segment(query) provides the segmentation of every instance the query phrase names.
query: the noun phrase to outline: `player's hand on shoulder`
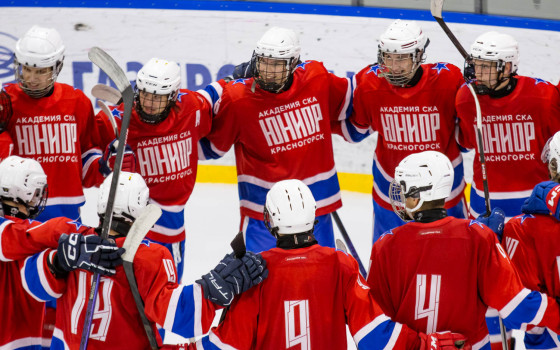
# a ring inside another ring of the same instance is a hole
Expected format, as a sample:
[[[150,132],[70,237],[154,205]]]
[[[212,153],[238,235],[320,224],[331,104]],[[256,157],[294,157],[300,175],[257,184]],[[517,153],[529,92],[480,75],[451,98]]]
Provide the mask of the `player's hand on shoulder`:
[[[438,332],[427,334],[419,333],[422,340],[420,350],[451,350],[458,349],[469,350],[473,347],[467,342],[467,338],[463,335],[458,333],[454,333],[449,331],[443,332]]]
[[[501,242],[504,226],[505,218],[505,214],[503,210],[499,207],[495,207],[487,217],[486,213],[481,215],[475,220],[481,223],[492,229],[497,236],[499,241]]]
[[[198,280],[196,282],[202,286],[204,297],[218,305],[223,306],[229,305],[233,300],[234,296],[244,292],[253,286],[263,281],[268,275],[268,271],[266,268],[266,262],[260,254],[255,254],[249,251],[241,258],[235,258],[233,253],[226,255],[215,268]]]
[[[103,156],[99,160],[99,170],[104,176],[108,176],[113,170],[117,155],[118,141],[119,140],[115,139],[107,146]],[[136,157],[131,147],[126,143],[123,155],[123,159],[121,169],[123,171],[132,172],[132,173],[136,172],[137,162]]]
[[[254,66],[254,61],[252,58],[250,61],[244,62],[234,67],[233,74],[232,73],[233,79],[250,78],[253,76]]]
[[[553,181],[545,181],[536,185],[533,190],[531,194],[524,202],[521,208],[521,211],[526,214],[542,214],[549,215],[549,209],[546,202],[547,201],[546,197],[551,190],[559,184]]]
[[[121,256],[125,250],[124,248],[119,248],[112,239],[104,239],[96,235],[84,235],[76,233],[64,234],[59,238],[58,244],[57,253],[52,264],[54,269],[53,273],[57,276],[74,270],[78,268],[103,275],[114,275],[116,272],[115,267],[122,264],[122,260]]]

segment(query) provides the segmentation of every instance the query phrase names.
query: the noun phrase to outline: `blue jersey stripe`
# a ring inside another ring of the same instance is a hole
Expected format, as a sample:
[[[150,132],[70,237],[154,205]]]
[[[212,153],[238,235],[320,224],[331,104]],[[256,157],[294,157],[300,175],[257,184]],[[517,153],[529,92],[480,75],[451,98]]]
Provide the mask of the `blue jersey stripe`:
[[[172,332],[182,336],[186,338],[190,338],[195,336],[194,332],[195,328],[195,300],[194,296],[193,285],[188,285],[183,288],[178,301],[172,329]]]

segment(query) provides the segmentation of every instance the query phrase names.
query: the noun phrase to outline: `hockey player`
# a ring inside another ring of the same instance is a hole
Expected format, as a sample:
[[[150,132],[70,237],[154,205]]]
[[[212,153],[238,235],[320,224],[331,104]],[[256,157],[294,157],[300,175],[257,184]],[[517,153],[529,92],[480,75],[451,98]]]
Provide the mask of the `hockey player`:
[[[275,248],[262,253],[270,273],[269,278],[261,284],[245,293],[235,300],[222,323],[191,349],[284,349],[288,348],[346,350],[346,323],[359,349],[456,349],[454,343],[463,344],[466,339],[463,335],[448,332],[426,336],[413,331],[406,326],[392,321],[384,314],[369,293],[369,288],[359,272],[357,262],[350,256],[341,251],[318,245],[314,235],[316,203],[309,188],[300,180],[284,180],[275,184],[267,194],[264,215],[266,225],[277,242]]]
[[[519,60],[518,42],[509,35],[492,31],[480,35],[471,47],[472,64],[465,69],[465,79],[474,79],[474,85],[482,112],[482,131],[490,200],[492,208],[498,206],[504,210],[508,219],[518,214],[520,208],[524,201],[531,193],[534,184],[547,179],[547,170],[540,157],[546,143],[560,128],[560,95],[553,85],[541,79],[517,75]],[[476,119],[475,102],[467,86],[462,86],[457,95],[456,106],[461,128],[464,138],[461,142],[463,147],[477,149],[474,159],[473,180],[470,195],[470,211],[474,218],[485,211],[482,177],[476,137]]]
[[[216,309],[230,304],[234,296],[249,289],[267,276],[266,266],[261,256],[248,252],[241,260],[228,255],[208,274],[191,286],[177,284],[178,276],[170,252],[162,246],[144,239],[134,258],[134,272],[146,315],[154,332],[158,345],[161,346],[161,338],[155,328],[156,324],[187,338],[206,333],[211,325]],[[66,272],[51,266],[61,250],[60,245],[58,250],[48,250],[27,259],[22,273],[31,293],[39,300],[57,299],[56,325],[51,349],[79,349],[86,310],[85,306],[93,274],[83,271]],[[115,276],[101,278],[97,300],[98,307],[93,314],[93,324],[88,343],[88,349],[146,349],[150,347],[131,289],[122,266],[117,266]],[[113,214],[113,222],[110,235],[121,248],[131,224],[148,202],[149,190],[140,174],[122,172],[119,179]],[[100,188],[97,212],[102,220],[105,212],[112,175],[108,175]]]
[[[0,293],[0,313],[5,320],[0,328],[0,349],[24,349],[37,350],[43,347],[49,348],[50,334],[47,339],[43,329],[45,313],[45,303],[37,300],[25,292],[26,284],[22,284],[22,279],[19,271],[23,264],[23,259],[50,247],[57,247],[59,238],[65,232],[79,232],[82,226],[65,218],[51,220],[44,224],[32,220],[41,212],[46,200],[46,176],[38,162],[34,160],[11,156],[0,163],[0,211],[7,216],[0,215],[0,275],[3,281],[2,293]],[[84,247],[89,244],[90,251],[79,255],[81,267],[94,271],[104,272],[101,265],[107,266],[104,260],[94,263],[90,261],[91,254],[96,251],[95,245],[112,245],[96,237],[87,237],[77,234],[74,245]],[[70,270],[79,265],[65,264],[65,259],[61,265]],[[109,253],[115,250],[109,249]]]
[[[259,40],[253,53],[251,78],[240,78],[228,83],[224,88],[220,99],[214,108],[216,114],[212,127],[212,131],[202,143],[205,158],[220,158],[234,145],[235,152],[241,212],[240,228],[244,235],[247,249],[254,251],[263,251],[274,247],[276,243],[265,227],[262,215],[266,194],[275,182],[289,178],[299,179],[309,186],[318,202],[316,236],[320,245],[335,247],[331,213],[341,207],[340,189],[332,151],[331,123],[346,117],[346,111],[349,104],[351,91],[348,79],[337,77],[326,70],[322,63],[311,60],[301,62],[299,38],[293,30],[273,26]]]
[[[0,88],[0,161],[10,156],[13,150],[13,143],[11,138],[8,132],[6,132],[6,128],[13,113],[12,109],[11,102],[9,95],[5,92],[3,88]]]
[[[42,221],[51,218],[64,216],[78,221],[80,217],[79,209],[84,203],[83,187],[91,187],[89,172],[91,163],[102,156],[91,102],[83,92],[68,85],[55,82],[62,68],[65,48],[59,34],[55,29],[34,26],[16,43],[14,60],[16,84],[6,84],[5,89],[12,101],[13,113],[7,129],[14,142],[14,155],[35,159],[40,162],[50,182],[50,194],[44,212],[36,219]]]
[[[547,157],[549,174],[551,181],[542,182],[535,187],[531,195],[522,206],[522,214],[511,219],[505,225],[502,243],[518,272],[525,287],[542,292],[555,299],[560,298],[560,282],[558,260],[560,253],[560,243],[559,239],[560,227],[560,213],[558,204],[560,189],[560,174],[558,165],[560,164],[560,132],[557,132],[552,139]],[[546,328],[535,328],[525,334],[524,342],[527,349],[555,349],[560,348],[560,342],[558,336]]]
[[[397,322],[401,322],[415,330],[428,333],[447,330],[464,334],[476,349],[490,349],[490,339],[484,316],[489,305],[498,310],[506,326],[518,329],[528,324],[551,327],[554,331],[560,330],[560,311],[558,303],[546,295],[524,288],[511,262],[492,231],[479,221],[460,219],[448,216],[443,206],[446,198],[450,195],[454,176],[452,163],[442,154],[433,150],[410,155],[403,159],[395,171],[395,179],[391,187],[391,196],[396,212],[412,221],[381,236],[372,249],[368,280],[373,296],[387,315]],[[481,219],[498,232],[505,218],[497,216],[498,210],[494,210],[490,218]],[[461,312],[457,312],[457,305],[462,305]]]
[[[178,63],[157,58],[151,58],[139,71],[136,80],[135,102],[128,131],[128,144],[137,157],[137,171],[143,176],[150,190],[150,201],[161,207],[163,214],[146,238],[166,246],[171,252],[181,280],[183,274],[185,239],[184,207],[194,187],[197,172],[198,152],[198,141],[210,131],[212,115],[212,97],[205,92],[200,93],[181,89],[181,73]],[[98,115],[98,119],[105,123],[105,136],[114,134],[107,117],[102,111]],[[111,109],[119,127],[124,105]],[[102,160],[100,169],[106,169],[106,175],[111,171],[111,166]],[[109,143],[114,138],[106,136],[104,143]],[[215,89],[221,89],[219,83],[214,83]]]
[[[395,20],[380,37],[378,49],[378,62],[363,69],[354,76],[353,112],[349,119],[342,121],[340,132],[348,142],[359,142],[374,131],[378,131],[378,138],[374,156],[373,168],[373,211],[374,215],[373,238],[374,242],[385,232],[404,223],[392,210],[388,195],[394,169],[403,158],[413,153],[426,150],[434,150],[446,154],[454,166],[455,174],[453,181],[452,193],[446,201],[445,207],[450,215],[461,218],[466,217],[466,204],[464,198],[463,164],[460,149],[455,139],[456,125],[456,115],[454,103],[456,93],[464,82],[460,69],[448,63],[423,64],[425,60],[425,52],[430,40],[415,21]]]

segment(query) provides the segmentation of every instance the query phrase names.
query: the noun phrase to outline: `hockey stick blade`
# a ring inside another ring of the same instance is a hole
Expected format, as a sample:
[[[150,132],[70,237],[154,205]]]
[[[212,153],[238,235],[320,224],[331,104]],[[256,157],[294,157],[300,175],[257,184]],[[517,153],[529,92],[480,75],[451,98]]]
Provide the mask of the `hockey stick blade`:
[[[430,6],[431,13],[434,18],[442,18],[443,0],[432,0]]]
[[[334,220],[345,242],[349,249],[351,254],[357,262],[361,273],[364,279],[367,275],[366,271],[352,242],[336,210],[331,213]]]
[[[347,254],[348,254],[348,250],[346,246],[343,241],[337,238],[335,242],[336,249],[342,251]]]
[[[122,256],[124,270],[139,313],[144,327],[145,332],[150,344],[152,350],[158,349],[157,341],[150,322],[145,313],[143,301],[139,292],[137,282],[134,273],[133,261],[137,251],[141,243],[144,239],[146,235],[161,216],[162,210],[154,204],[150,204],[143,209],[141,213],[136,219],[132,225],[126,237],[123,247],[126,251]]]
[[[102,84],[97,84],[92,88],[91,93],[95,98],[103,100],[108,102],[114,105],[118,105],[123,102],[121,92],[116,89],[110,86]]]
[[[115,133],[115,137],[117,138],[119,137],[118,128],[114,117],[108,106],[101,100],[98,100],[97,103],[103,112],[108,118],[113,128]]]
[[[445,22],[442,17],[442,11],[444,0],[431,0],[430,7],[432,16],[433,16],[457,49],[465,60],[469,57],[469,55],[453,33],[449,28]]]
[[[162,211],[156,204],[150,204],[144,208],[136,220],[135,220],[130,229],[123,245],[125,252],[122,256],[123,261],[132,262],[140,244],[150,230],[160,217],[162,215]]]
[[[104,51],[98,47],[92,47],[88,53],[88,56],[90,60],[104,71],[115,84],[121,93],[125,91],[128,86],[129,88],[130,84],[126,75],[121,74],[122,70],[114,60],[111,56],[110,56]]]
[[[110,230],[117,187],[121,170],[129,124],[134,100],[134,96],[132,88],[124,72],[109,55],[98,47],[93,47],[88,54],[91,61],[107,74],[116,85],[122,93],[124,104],[124,111],[121,124],[121,131],[118,140],[117,153],[113,169],[113,177],[111,183],[103,222],[101,230],[101,237],[107,240]],[[99,285],[100,277],[99,273],[94,273],[88,299],[85,319],[80,342],[80,350],[86,350],[91,330]]]

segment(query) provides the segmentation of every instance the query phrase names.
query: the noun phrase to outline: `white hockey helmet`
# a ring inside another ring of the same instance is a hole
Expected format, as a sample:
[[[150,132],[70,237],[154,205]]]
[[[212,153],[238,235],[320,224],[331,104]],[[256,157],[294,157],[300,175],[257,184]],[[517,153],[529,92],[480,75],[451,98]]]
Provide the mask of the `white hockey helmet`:
[[[554,181],[560,180],[560,131],[557,131],[550,139],[547,146],[545,148],[546,158],[547,163],[548,161],[548,166],[550,178]]]
[[[495,61],[498,63],[497,67],[499,72],[503,71],[506,62],[511,62],[512,67],[511,72],[512,74],[517,72],[519,61],[519,50],[518,43],[511,35],[499,33],[495,31],[490,31],[479,36],[471,46],[471,54],[472,58],[482,60]]]
[[[30,158],[22,158],[18,156],[9,156],[0,163],[0,197],[4,200],[8,200],[25,206],[29,214],[20,212],[16,206],[2,203],[4,214],[21,218],[34,218],[42,212],[45,206],[48,195],[47,186],[47,177],[39,162]]]
[[[133,222],[148,203],[149,197],[149,190],[144,180],[139,173],[121,172],[119,178],[115,198],[113,210],[113,218],[121,219],[127,222]],[[108,200],[113,173],[110,173],[100,186],[98,197],[97,212],[100,217],[103,217],[107,208],[107,204]]]
[[[163,121],[167,116],[170,109],[176,101],[181,84],[181,73],[179,65],[175,62],[157,58],[152,58],[141,68],[137,75],[136,82],[136,109],[143,121],[154,124]],[[150,114],[145,111],[141,105],[139,96],[140,92],[144,92],[156,95],[167,95],[168,97],[165,106],[161,106],[163,111],[155,114]]]
[[[418,22],[396,19],[379,38],[378,53],[378,62],[386,72],[383,74],[390,84],[400,86],[406,85],[411,80],[419,66],[425,61],[425,49],[430,42],[417,23]],[[412,59],[413,64],[412,68],[409,72],[397,73],[392,72],[386,68],[385,64],[386,54],[408,55],[405,59]]]
[[[449,159],[442,153],[434,151],[427,151],[413,154],[404,158],[395,169],[395,178],[391,184],[389,192],[392,206],[395,212],[404,219],[410,218],[412,213],[418,210],[424,202],[445,199],[450,195],[454,179],[454,169]],[[416,207],[410,209],[406,205],[406,198],[420,198]],[[404,215],[406,211],[409,215]]]
[[[45,96],[51,89],[55,82],[63,64],[65,47],[57,30],[53,28],[46,28],[35,25],[21,38],[16,42],[14,62],[16,79],[23,91],[32,97],[37,98]],[[27,87],[28,83],[24,80],[22,72],[23,66],[38,68],[52,68],[50,83],[46,88],[38,89],[32,89]]]
[[[298,35],[293,30],[279,27],[273,27],[266,31],[257,43],[256,47],[253,53],[254,69],[253,75],[259,87],[267,91],[274,92],[280,92],[287,84],[291,79],[296,66],[299,61],[301,48]],[[274,79],[270,79],[262,67],[266,67],[267,65],[260,66],[258,62],[264,58],[284,61],[284,67],[281,73],[281,78]]]
[[[291,179],[277,182],[267,193],[264,211],[264,218],[265,224],[270,232],[275,236],[278,234],[294,234],[312,231],[314,227],[315,221],[316,202],[309,188],[300,180]]]

